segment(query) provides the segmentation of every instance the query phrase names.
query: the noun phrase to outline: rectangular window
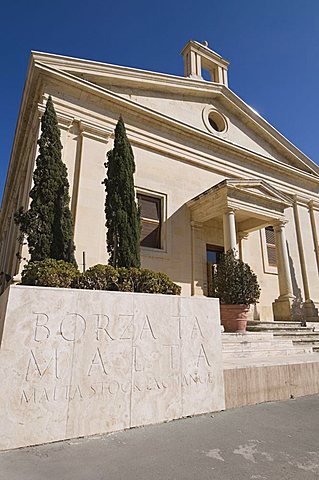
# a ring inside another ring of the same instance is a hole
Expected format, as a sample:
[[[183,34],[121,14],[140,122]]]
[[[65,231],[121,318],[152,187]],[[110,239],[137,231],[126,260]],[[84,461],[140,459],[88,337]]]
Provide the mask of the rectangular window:
[[[161,240],[162,218],[162,199],[158,197],[154,197],[146,194],[138,193],[137,196],[140,208],[141,218],[141,246],[150,248],[161,249]]]
[[[265,228],[266,244],[267,255],[268,261],[269,266],[277,266],[277,255],[276,251],[275,234],[274,230],[272,226],[270,226]]]

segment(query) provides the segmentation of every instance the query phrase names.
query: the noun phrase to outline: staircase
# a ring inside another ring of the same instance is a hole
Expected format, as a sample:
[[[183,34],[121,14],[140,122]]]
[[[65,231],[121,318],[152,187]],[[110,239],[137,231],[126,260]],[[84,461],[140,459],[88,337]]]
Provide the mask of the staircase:
[[[304,326],[299,322],[263,322],[249,321],[247,328],[247,333],[242,334],[230,333],[222,333],[222,343],[223,359],[225,368],[233,367],[281,364],[305,361],[319,361],[319,332],[314,332],[313,327],[308,326]]]
[[[246,333],[222,333],[222,354],[223,358],[226,407],[230,408],[276,400],[280,400],[319,393],[319,331],[315,331],[313,326],[304,326],[299,322],[260,322],[250,321]]]
[[[319,352],[319,331],[315,332],[313,327],[308,326],[304,326],[299,322],[283,322],[279,321],[265,322],[252,321],[248,322],[247,331],[256,333],[257,332],[272,333],[274,337],[283,340],[283,339],[292,341],[293,345],[301,347],[303,346],[312,348],[313,352]]]

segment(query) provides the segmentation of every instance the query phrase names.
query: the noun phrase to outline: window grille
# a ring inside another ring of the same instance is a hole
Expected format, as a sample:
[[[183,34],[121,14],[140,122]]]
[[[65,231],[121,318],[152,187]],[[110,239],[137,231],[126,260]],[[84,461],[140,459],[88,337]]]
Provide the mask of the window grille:
[[[270,226],[265,228],[266,242],[267,255],[268,259],[268,264],[271,266],[277,266],[277,256],[275,238],[275,234],[274,230],[272,226]]]

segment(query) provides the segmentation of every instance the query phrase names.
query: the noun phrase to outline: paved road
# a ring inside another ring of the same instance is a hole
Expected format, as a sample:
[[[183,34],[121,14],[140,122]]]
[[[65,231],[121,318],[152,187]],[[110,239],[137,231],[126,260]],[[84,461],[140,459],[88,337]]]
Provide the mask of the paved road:
[[[135,429],[119,433],[86,439],[64,442],[0,453],[0,480],[187,480],[299,480],[319,480],[319,395],[299,399],[234,409],[216,414],[185,419],[165,424]]]

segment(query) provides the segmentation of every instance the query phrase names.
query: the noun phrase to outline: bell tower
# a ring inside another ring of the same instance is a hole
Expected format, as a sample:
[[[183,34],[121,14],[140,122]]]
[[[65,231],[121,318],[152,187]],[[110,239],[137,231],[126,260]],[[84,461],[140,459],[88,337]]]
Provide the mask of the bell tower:
[[[228,82],[227,73],[229,62],[208,47],[208,42],[200,43],[196,41],[190,40],[183,49],[181,53],[183,55],[184,63],[184,76],[190,78],[203,80],[202,73],[202,69],[208,70],[212,82],[222,84],[228,87]]]

